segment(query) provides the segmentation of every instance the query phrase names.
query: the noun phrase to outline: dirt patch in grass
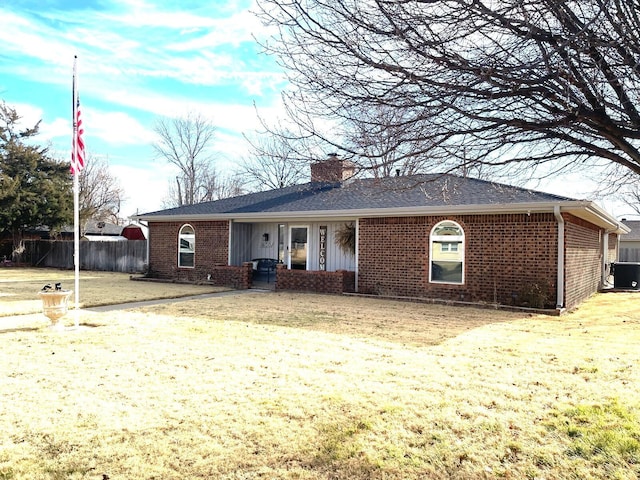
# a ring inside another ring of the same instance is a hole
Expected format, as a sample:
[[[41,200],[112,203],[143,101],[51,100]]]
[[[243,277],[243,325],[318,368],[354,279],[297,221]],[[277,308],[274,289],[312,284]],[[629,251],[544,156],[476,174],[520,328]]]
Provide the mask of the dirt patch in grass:
[[[142,312],[180,317],[199,318],[220,321],[241,319],[247,323],[289,327],[364,338],[375,338],[408,345],[434,345],[478,327],[497,322],[508,321],[523,315],[500,311],[460,307],[445,307],[408,302],[381,300],[361,297],[320,295],[284,292],[267,294],[261,293],[243,295],[242,299],[223,297],[151,306],[140,309]],[[239,316],[239,303],[242,312]]]

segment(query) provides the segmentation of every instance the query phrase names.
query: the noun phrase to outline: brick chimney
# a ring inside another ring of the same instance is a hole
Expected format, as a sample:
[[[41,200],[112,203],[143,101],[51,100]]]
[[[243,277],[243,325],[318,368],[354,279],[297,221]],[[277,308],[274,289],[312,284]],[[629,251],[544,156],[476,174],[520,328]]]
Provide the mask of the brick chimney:
[[[311,182],[334,182],[347,180],[355,174],[355,165],[349,161],[339,159],[337,153],[331,153],[326,160],[321,161],[311,164]]]

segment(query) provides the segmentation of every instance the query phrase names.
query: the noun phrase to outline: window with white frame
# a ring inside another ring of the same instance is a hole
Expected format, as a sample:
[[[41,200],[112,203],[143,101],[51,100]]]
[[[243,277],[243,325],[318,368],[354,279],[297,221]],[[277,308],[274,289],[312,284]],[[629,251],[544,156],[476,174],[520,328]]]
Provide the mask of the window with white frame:
[[[444,252],[457,252],[458,250],[458,243],[441,242],[441,251]]]
[[[461,284],[464,283],[464,232],[460,225],[453,221],[445,220],[435,225],[432,230],[430,236],[430,282],[441,283]]]
[[[192,226],[187,224],[182,226],[179,232],[178,245],[178,267],[191,268],[195,267],[195,232]]]

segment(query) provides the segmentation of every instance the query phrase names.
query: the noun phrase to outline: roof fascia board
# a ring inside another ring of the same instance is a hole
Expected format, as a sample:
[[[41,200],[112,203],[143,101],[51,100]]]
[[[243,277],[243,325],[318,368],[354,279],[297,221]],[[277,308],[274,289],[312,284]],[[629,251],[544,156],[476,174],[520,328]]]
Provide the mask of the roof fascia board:
[[[610,215],[595,203],[590,201],[586,201],[584,208],[574,210],[573,208],[565,208],[563,210],[596,225],[600,226],[606,229],[611,233],[622,234],[626,234],[630,232],[630,229],[625,225]]]

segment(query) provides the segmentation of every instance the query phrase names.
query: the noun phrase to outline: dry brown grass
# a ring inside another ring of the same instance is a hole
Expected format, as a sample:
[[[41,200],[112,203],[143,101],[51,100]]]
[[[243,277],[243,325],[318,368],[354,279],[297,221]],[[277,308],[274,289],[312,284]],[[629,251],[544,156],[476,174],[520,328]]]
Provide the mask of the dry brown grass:
[[[130,274],[106,272],[88,272],[80,271],[80,308],[120,303],[133,302],[148,299],[173,298],[203,293],[214,292],[223,290],[222,288],[209,286],[142,282],[129,281]],[[68,270],[21,268],[0,268],[0,317],[19,314],[36,313],[41,311],[41,302],[36,293],[46,284],[62,283],[62,288],[74,290],[74,272]],[[69,302],[74,302],[74,295]]]
[[[639,384],[640,298],[637,294],[598,294],[577,311],[561,318],[356,298],[282,293],[258,293],[149,307],[135,311],[93,314],[82,312],[84,322],[102,326],[80,331],[55,332],[47,328],[2,333],[2,415],[0,419],[0,479],[494,479],[635,479],[640,475]]]

